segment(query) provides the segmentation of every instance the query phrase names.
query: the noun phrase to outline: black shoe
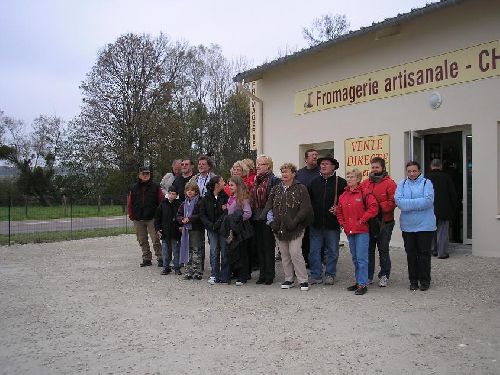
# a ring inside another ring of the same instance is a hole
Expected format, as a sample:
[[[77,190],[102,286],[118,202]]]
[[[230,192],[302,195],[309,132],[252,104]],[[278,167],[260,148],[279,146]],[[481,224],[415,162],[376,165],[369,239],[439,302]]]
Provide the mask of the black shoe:
[[[304,283],[300,283],[300,290],[303,291],[307,291],[309,290],[309,286],[308,282],[302,282]]]
[[[164,268],[161,273],[161,275],[167,275],[171,273],[171,269],[169,268]]]
[[[447,254],[443,256],[438,256],[438,259],[448,259],[450,257],[449,254]]]
[[[163,261],[162,260],[158,260],[157,262],[157,266],[159,267],[163,267]]]
[[[435,251],[433,251],[432,254],[432,256],[437,257],[438,255],[439,254]]]
[[[175,275],[182,275],[182,273],[180,269],[177,269],[174,271]]]
[[[292,281],[286,281],[281,284],[281,289],[289,289],[295,286],[294,282]]]
[[[140,267],[152,266],[152,261],[150,260],[144,260],[142,261],[144,262],[140,263]]]
[[[421,283],[420,286],[420,291],[427,291],[429,289],[430,285],[431,284]]]
[[[410,283],[410,285],[409,289],[412,291],[414,291],[418,289],[418,284],[416,283]]]
[[[196,274],[195,276],[194,274],[194,279],[198,280],[202,280],[202,275],[198,274]]]
[[[188,274],[186,274],[185,276],[184,274],[184,278],[185,280],[189,280],[193,279],[193,276]]]
[[[367,287],[365,286],[358,286],[358,287],[355,292],[355,295],[364,295],[367,291]]]
[[[265,282],[265,280],[263,279],[258,279],[256,282],[256,284],[264,284]]]
[[[348,292],[349,291],[356,291],[358,289],[358,285],[356,284],[353,285],[346,288]]]
[[[266,280],[264,284],[267,285],[272,285],[273,284],[273,280]]]

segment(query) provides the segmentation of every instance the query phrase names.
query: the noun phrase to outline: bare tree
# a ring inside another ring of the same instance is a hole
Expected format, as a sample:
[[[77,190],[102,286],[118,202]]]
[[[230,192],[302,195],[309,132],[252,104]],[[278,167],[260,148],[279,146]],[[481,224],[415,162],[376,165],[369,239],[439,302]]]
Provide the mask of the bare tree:
[[[345,14],[344,15],[328,13],[314,19],[311,27],[303,27],[303,36],[308,43],[310,47],[339,37],[348,31],[350,25]]]

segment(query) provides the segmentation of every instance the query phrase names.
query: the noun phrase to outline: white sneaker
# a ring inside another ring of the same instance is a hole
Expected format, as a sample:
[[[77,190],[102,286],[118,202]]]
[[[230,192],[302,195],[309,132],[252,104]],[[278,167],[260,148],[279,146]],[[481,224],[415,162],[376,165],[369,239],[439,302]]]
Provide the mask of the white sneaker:
[[[216,283],[216,278],[214,277],[209,277],[208,282],[210,285],[215,285]]]
[[[236,281],[235,284],[237,286],[242,286],[243,284],[244,283],[240,281]]]
[[[379,287],[386,287],[388,283],[388,279],[384,274],[379,280]]]
[[[372,279],[368,279],[368,283],[369,285],[373,284],[373,280]]]

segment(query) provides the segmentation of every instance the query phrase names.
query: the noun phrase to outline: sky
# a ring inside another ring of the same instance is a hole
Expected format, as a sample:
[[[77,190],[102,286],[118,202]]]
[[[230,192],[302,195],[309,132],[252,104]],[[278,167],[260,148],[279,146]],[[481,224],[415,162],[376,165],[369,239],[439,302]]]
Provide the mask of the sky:
[[[346,15],[352,31],[358,29],[436,1],[432,0],[300,0],[255,0],[249,1],[229,0],[29,0],[0,0],[0,109],[5,115],[23,120],[27,125],[40,115],[57,115],[67,122],[79,113],[81,102],[80,84],[95,63],[98,51],[125,33],[147,33],[155,36],[162,32],[166,34],[173,40],[185,40],[192,45],[205,44],[217,44],[221,46],[224,54],[229,59],[246,58],[251,68],[276,58],[281,51],[302,49],[308,45],[302,35],[302,27],[310,26],[315,17],[328,13]]]

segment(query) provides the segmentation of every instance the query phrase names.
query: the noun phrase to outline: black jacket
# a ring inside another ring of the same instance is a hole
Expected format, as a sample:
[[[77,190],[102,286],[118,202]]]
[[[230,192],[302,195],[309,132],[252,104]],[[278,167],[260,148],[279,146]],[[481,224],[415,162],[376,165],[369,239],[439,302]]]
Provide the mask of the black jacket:
[[[176,219],[177,213],[181,203],[177,198],[171,202],[167,199],[164,199],[157,208],[155,216],[155,230],[162,232],[162,240],[181,239],[181,234],[179,230],[180,225]]]
[[[226,210],[222,210],[222,206],[227,204],[229,198],[225,192],[221,191],[216,199],[212,191],[207,191],[206,195],[202,198],[200,204],[199,208],[200,212],[200,218],[203,224],[206,229],[214,232],[218,232],[220,228],[221,220],[220,220]]]
[[[184,193],[185,187],[186,185],[193,176],[193,175],[190,176],[185,178],[181,175],[177,176],[176,176],[172,184],[172,186],[176,189],[178,196],[179,199],[182,203],[185,199],[185,195]]]
[[[321,229],[327,229],[331,230],[335,229],[339,230],[340,228],[336,215],[330,214],[329,209],[334,205],[334,196],[337,195],[337,205],[338,203],[338,199],[343,192],[347,184],[345,179],[338,177],[338,183],[337,190],[335,193],[336,185],[336,173],[335,173],[327,179],[322,176],[316,177],[311,183],[308,189],[314,213],[314,221],[312,225],[314,228]]]
[[[139,181],[132,186],[128,195],[128,215],[131,220],[150,220],[154,218],[158,206],[163,198],[163,194],[159,185],[155,183],[150,179],[145,183]]]
[[[425,176],[432,182],[434,189],[434,212],[437,219],[442,220],[450,220],[454,219],[454,215],[458,204],[458,198],[454,184],[451,177],[445,172],[438,170],[433,170]]]

